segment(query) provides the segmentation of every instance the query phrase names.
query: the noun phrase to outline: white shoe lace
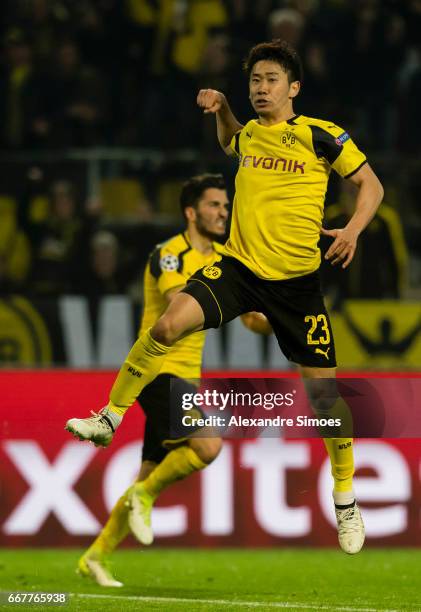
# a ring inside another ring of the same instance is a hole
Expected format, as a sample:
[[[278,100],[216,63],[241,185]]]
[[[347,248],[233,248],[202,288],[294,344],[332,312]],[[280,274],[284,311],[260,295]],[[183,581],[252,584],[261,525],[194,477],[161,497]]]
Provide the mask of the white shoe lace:
[[[361,528],[358,520],[358,516],[357,511],[355,506],[354,506],[338,512],[338,522],[339,530],[341,534],[348,535],[355,533],[359,533]]]
[[[107,431],[111,429],[110,425],[104,420],[103,421],[103,416],[101,412],[98,413],[93,410],[90,411],[93,416],[89,417],[84,420],[89,421],[95,423],[98,425],[102,425]]]

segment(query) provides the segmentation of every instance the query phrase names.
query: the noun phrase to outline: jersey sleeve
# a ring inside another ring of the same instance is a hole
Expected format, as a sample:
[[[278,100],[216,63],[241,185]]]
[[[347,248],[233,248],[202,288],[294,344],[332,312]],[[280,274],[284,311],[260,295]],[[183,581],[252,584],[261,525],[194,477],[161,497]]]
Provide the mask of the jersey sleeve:
[[[151,274],[157,281],[158,289],[162,295],[174,288],[184,286],[186,283],[186,279],[180,272],[181,263],[178,254],[173,250],[169,248],[157,247],[152,254],[149,262]]]
[[[324,157],[335,171],[343,178],[349,178],[359,170],[367,161],[366,157],[358,148],[352,140],[347,132],[337,125],[328,125],[322,127],[314,125],[310,126],[312,131],[313,145],[317,157]]]
[[[239,131],[235,133],[231,140],[230,145],[230,147],[234,154],[238,157],[240,157],[241,153],[240,148],[240,137],[242,130],[239,130]]]

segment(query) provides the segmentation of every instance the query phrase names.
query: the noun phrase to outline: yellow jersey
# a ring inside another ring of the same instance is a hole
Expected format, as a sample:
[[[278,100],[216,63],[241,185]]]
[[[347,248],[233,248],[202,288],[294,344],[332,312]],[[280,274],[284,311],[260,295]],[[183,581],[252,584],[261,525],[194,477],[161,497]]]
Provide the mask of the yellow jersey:
[[[236,190],[233,206],[230,236],[224,247],[224,254],[236,258],[261,279],[280,280],[301,276],[315,271],[320,265],[321,258],[318,246],[324,210],[324,201],[330,172],[332,168],[342,177],[349,178],[366,162],[366,158],[343,129],[329,122],[300,115],[272,126],[264,126],[254,119],[248,122],[232,139],[231,147],[240,161],[235,183]]]
[[[189,277],[199,269],[221,259],[222,246],[217,243],[213,243],[214,250],[207,256],[191,246],[187,233],[183,232],[173,237],[164,243],[157,245],[151,254],[144,272],[144,309],[139,333],[142,333],[155,324],[157,320],[165,310],[168,304],[165,294],[172,289],[185,286]],[[201,374],[202,354],[206,331],[198,331],[177,342],[166,358],[159,373],[166,373],[186,379],[199,379]]]

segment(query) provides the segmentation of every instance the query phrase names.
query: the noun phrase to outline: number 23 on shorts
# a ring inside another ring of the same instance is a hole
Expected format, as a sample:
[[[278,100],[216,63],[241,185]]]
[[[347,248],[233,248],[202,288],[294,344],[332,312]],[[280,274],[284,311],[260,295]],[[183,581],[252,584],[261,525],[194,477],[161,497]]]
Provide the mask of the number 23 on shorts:
[[[324,314],[320,314],[318,315],[308,315],[304,317],[304,322],[310,324],[307,334],[307,344],[310,345],[320,345],[318,344],[326,345],[330,343],[330,332],[326,315]],[[314,338],[313,335],[319,330],[319,338]]]

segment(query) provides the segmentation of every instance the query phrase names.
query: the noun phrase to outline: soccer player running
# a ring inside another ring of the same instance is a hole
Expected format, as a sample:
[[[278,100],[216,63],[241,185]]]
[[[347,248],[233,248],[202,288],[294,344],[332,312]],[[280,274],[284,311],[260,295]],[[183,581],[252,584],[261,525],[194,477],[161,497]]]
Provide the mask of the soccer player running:
[[[331,406],[332,381],[336,373],[335,349],[330,322],[321,294],[318,270],[321,257],[317,245],[321,233],[334,238],[325,258],[346,268],[352,260],[359,235],[373,217],[383,197],[383,187],[362,154],[345,131],[331,122],[295,114],[292,103],[299,92],[302,76],[299,55],[283,40],[259,44],[250,50],[245,66],[249,81],[250,101],[257,115],[244,126],[237,121],[223,93],[213,90],[200,90],[197,104],[207,113],[215,113],[219,143],[227,154],[237,156],[238,164],[231,230],[220,262],[196,272],[183,290],[176,295],[158,321],[137,340],[128,355],[111,390],[109,403],[102,413],[102,423],[112,419],[114,429],[141,390],[157,375],[165,359],[179,340],[196,331],[220,326],[249,311],[262,312],[268,319],[285,356],[298,365],[316,411],[334,410],[337,402]],[[333,493],[340,546],[346,553],[357,553],[364,543],[364,525],[353,493],[353,438],[333,438],[324,440],[332,463]],[[353,182],[358,188],[354,215],[343,229],[323,230],[322,225],[324,202],[328,179],[332,168],[342,177]],[[86,438],[99,440],[95,423]]]
[[[221,439],[202,430],[199,437],[177,439],[171,430],[170,399],[170,380],[176,378],[184,380],[200,379],[202,352],[206,331],[189,336],[178,342],[175,350],[168,354],[157,377],[143,389],[138,398],[146,418],[141,468],[135,484],[126,491],[116,503],[106,524],[99,535],[78,562],[78,572],[85,576],[90,576],[101,586],[123,586],[113,576],[107,566],[106,559],[131,530],[140,542],[147,545],[152,543],[151,514],[152,507],[159,494],[172,483],[206,467],[215,459],[221,447]],[[181,208],[186,221],[186,230],[154,248],[146,267],[144,277],[144,309],[140,331],[140,336],[152,326],[194,272],[198,269],[221,259],[222,246],[213,241],[225,235],[229,203],[222,175],[204,174],[190,179],[184,184],[180,199]],[[100,436],[92,441],[104,446],[111,441],[115,421],[112,415],[102,417],[106,424],[105,428],[100,417],[93,417],[88,423],[75,419],[67,424],[68,429],[84,439],[84,428],[94,423],[99,428]],[[175,415],[171,415],[175,421],[181,420]],[[190,391],[195,392],[196,388],[191,385]]]

